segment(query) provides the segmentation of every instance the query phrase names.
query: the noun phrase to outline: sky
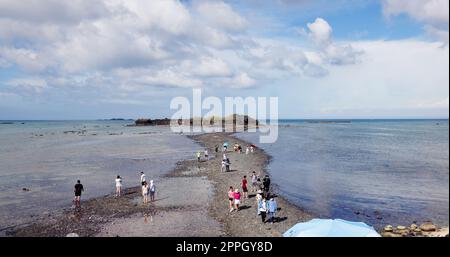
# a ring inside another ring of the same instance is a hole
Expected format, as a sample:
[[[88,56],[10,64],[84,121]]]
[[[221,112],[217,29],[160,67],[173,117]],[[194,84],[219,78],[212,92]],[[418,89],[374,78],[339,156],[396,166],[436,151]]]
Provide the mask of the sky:
[[[325,119],[340,118],[449,118],[449,0],[279,0],[215,1],[193,0],[76,0],[70,1],[48,0],[0,0],[0,120],[23,119],[58,119],[151,118],[170,117],[176,111],[169,108],[172,98],[180,96],[192,98],[192,88],[201,88],[203,97],[214,96],[222,99],[227,96],[278,97],[280,118],[288,119],[299,118]]]

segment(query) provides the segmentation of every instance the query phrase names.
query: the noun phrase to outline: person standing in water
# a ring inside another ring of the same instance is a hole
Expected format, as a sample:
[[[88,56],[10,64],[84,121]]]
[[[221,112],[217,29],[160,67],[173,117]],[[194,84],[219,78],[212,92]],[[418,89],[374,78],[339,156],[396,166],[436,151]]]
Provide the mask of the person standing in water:
[[[118,175],[115,180],[116,188],[116,197],[120,197],[121,195],[122,181],[122,177],[121,179],[120,175]]]
[[[149,186],[146,181],[145,183],[144,181],[143,187],[142,185],[142,190],[143,202],[145,205],[148,201],[149,187]]]
[[[74,199],[75,205],[76,207],[80,207],[81,203],[81,195],[83,190],[84,192],[84,188],[80,181],[81,180],[77,180],[77,182],[74,186],[74,192],[75,196]]]
[[[149,188],[150,192],[150,200],[151,202],[155,201],[156,188],[153,180],[150,180],[150,184]]]

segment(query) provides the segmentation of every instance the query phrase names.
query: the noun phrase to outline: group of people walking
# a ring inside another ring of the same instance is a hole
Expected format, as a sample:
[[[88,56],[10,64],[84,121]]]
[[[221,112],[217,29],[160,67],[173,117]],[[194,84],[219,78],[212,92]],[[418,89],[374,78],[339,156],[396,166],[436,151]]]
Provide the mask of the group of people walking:
[[[148,184],[146,177],[145,172],[141,172],[140,179],[140,183],[142,188],[143,204],[148,203],[149,199],[149,196],[151,202],[155,201],[156,190],[156,186],[153,180],[150,180]],[[75,207],[80,207],[81,203],[81,195],[84,190],[84,188],[79,179],[77,182],[74,186],[74,195],[75,193],[74,201]],[[115,197],[120,197],[122,193],[122,190],[123,182],[122,178],[119,174],[115,179]]]
[[[275,218],[278,207],[277,203],[273,196],[270,193],[270,178],[267,174],[263,179],[261,184],[261,180],[254,170],[251,175],[252,188],[252,192],[256,193],[255,197],[256,201],[257,215],[260,216],[263,223],[269,222],[273,224],[275,222],[276,218]],[[241,194],[238,188],[234,189],[233,186],[230,186],[227,196],[228,196],[229,208],[229,212],[238,211],[240,210],[241,199],[243,200],[249,198],[248,191],[248,185],[247,176],[243,176],[241,184],[243,194]]]

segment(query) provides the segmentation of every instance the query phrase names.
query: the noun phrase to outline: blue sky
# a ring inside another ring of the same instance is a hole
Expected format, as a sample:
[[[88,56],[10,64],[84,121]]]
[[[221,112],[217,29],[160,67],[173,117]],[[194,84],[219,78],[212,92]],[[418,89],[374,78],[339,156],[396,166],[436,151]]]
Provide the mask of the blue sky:
[[[193,88],[202,88],[204,96],[254,96],[279,96],[279,117],[285,118],[448,118],[449,103],[448,0],[334,0],[212,1],[194,0],[186,1],[164,0],[144,1],[100,0],[58,1],[54,0],[30,1],[0,0],[0,119],[90,119],[120,117],[128,118],[147,117],[170,117],[174,111],[169,108],[170,100],[177,96],[191,97]]]

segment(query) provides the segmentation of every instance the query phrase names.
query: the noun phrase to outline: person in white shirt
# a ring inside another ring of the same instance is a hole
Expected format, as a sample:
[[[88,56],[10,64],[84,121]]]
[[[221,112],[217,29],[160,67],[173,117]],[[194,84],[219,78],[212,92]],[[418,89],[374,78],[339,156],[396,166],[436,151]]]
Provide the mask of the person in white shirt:
[[[116,186],[116,197],[120,197],[121,195],[122,179],[119,175],[118,175],[115,180]]]
[[[142,187],[144,184],[145,181],[146,183],[146,176],[143,171],[142,173],[141,171],[141,175],[140,180]]]
[[[227,163],[226,160],[224,160],[222,161],[221,172],[222,172],[226,171],[226,167]]]
[[[150,184],[149,188],[150,192],[150,200],[151,202],[155,201],[155,198],[156,188],[153,180],[150,180]]]

